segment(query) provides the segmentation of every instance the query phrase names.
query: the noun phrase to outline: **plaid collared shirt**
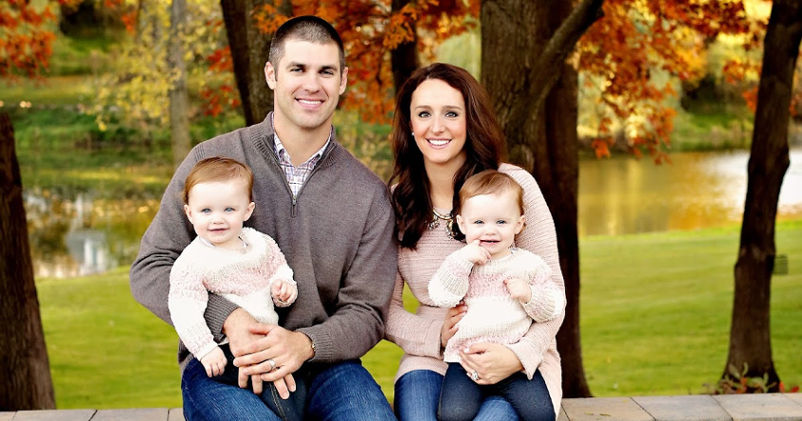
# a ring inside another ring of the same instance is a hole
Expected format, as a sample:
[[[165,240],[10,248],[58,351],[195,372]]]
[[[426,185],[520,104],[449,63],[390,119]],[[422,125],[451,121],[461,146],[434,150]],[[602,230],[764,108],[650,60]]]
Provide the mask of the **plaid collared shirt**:
[[[282,167],[294,198],[297,197],[298,193],[303,185],[322,156],[331,139],[331,133],[322,148],[312,155],[308,160],[297,167],[292,164],[290,156],[277,135],[274,134],[274,143],[280,166]]]

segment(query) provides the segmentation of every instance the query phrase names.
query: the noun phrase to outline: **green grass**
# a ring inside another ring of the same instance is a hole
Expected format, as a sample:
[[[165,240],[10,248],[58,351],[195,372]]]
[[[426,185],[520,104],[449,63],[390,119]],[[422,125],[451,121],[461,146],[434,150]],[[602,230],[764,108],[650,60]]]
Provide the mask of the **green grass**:
[[[133,300],[129,291],[127,270],[120,269],[105,275],[64,280],[45,280],[38,282],[37,286],[58,408],[166,407],[180,405],[180,375],[176,360],[177,341],[172,328],[148,312]]]
[[[714,383],[722,372],[726,357],[732,300],[732,270],[738,245],[738,227],[694,231],[583,238],[581,244],[582,289],[581,294],[581,329],[585,369],[592,392],[598,396],[682,394],[703,392],[703,383]],[[177,337],[171,328],[136,303],[129,293],[127,271],[123,268],[104,275],[61,280],[43,279],[37,283],[58,408],[180,407],[179,374],[176,359]],[[786,384],[802,384],[802,287],[802,221],[780,222],[777,234],[778,252],[789,256],[789,274],[772,278],[772,348],[777,371]],[[366,355],[363,361],[392,400],[392,381],[401,353],[397,346],[384,341]]]
[[[592,392],[598,396],[700,393],[705,383],[714,383],[724,370],[727,354],[733,291],[733,271],[739,240],[737,227],[732,228],[609,237],[592,237],[583,239],[581,249],[581,332],[585,369]],[[802,310],[802,221],[779,223],[777,233],[777,251],[789,257],[789,275],[773,276],[771,325],[773,354],[778,374],[788,384],[802,384]]]

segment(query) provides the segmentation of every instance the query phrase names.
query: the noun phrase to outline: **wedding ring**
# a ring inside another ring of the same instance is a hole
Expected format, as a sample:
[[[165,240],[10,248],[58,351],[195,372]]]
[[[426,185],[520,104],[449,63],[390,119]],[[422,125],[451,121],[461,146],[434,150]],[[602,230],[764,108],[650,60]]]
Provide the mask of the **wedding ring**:
[[[276,363],[273,359],[268,359],[267,361],[269,365],[270,363],[271,369],[271,371],[275,369],[276,367]]]
[[[471,375],[471,379],[474,381],[477,381],[479,379],[479,375],[478,372],[474,370]]]

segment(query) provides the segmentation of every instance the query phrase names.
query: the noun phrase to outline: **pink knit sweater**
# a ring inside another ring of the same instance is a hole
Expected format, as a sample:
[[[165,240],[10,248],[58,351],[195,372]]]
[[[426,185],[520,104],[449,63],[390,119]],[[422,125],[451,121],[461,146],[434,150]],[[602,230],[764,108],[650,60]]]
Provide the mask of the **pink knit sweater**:
[[[444,362],[460,362],[459,351],[477,343],[490,342],[508,345],[517,343],[528,330],[532,322],[545,322],[558,316],[563,312],[565,304],[564,292],[551,282],[551,270],[541,258],[524,249],[513,248],[507,256],[477,266],[464,257],[461,249],[449,255],[432,278],[428,288],[429,296],[437,306],[449,308],[455,306],[463,299],[467,305],[467,312],[458,324],[458,330],[446,345],[444,352]],[[518,278],[528,282],[531,290],[531,298],[527,303],[521,304],[509,294],[504,281],[511,278]]]
[[[284,280],[294,284],[293,273],[287,263],[284,255],[271,237],[252,228],[244,227],[241,236],[248,245],[243,252],[213,247],[196,237],[184,250],[174,263],[170,275],[170,286],[168,300],[170,315],[178,335],[189,350],[198,360],[217,346],[204,318],[209,291],[222,296],[244,309],[258,321],[269,324],[277,324],[279,317],[274,309],[270,288],[274,281]]]
[[[447,367],[441,354],[440,335],[446,308],[437,307],[428,294],[428,284],[435,272],[448,255],[462,247],[464,243],[449,238],[442,225],[424,232],[415,250],[403,248],[399,249],[397,278],[386,326],[386,337],[401,347],[405,353],[401,360],[395,379],[410,371],[421,369],[435,371],[443,375]],[[529,173],[518,167],[503,163],[498,170],[513,177],[524,189],[526,227],[516,238],[516,246],[542,257],[552,270],[551,282],[564,294],[564,284],[560,268],[554,224],[547,205],[535,180]],[[520,341],[506,346],[516,354],[530,379],[538,368],[545,381],[556,411],[559,411],[562,394],[560,359],[556,347],[556,335],[564,317],[564,308],[557,317],[544,323],[533,323]],[[405,283],[420,303],[416,313],[407,312],[403,306],[403,291]]]

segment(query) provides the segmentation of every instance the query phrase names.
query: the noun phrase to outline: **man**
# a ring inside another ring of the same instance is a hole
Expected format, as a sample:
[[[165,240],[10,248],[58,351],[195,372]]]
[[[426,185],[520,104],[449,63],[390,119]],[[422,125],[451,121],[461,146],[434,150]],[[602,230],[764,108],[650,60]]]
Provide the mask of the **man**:
[[[261,123],[213,138],[196,146],[177,169],[163,197],[160,210],[143,237],[139,254],[129,273],[134,297],[164,321],[170,322],[167,304],[170,267],[183,248],[195,237],[191,226],[184,216],[179,192],[192,165],[205,158],[222,154],[250,165],[255,175],[253,190],[256,206],[249,224],[274,238],[286,256],[298,284],[298,300],[286,311],[279,311],[281,327],[257,323],[248,313],[218,296],[210,295],[205,317],[217,341],[227,336],[240,371],[240,389],[208,379],[203,369],[181,344],[179,348],[185,418],[279,420],[254,394],[262,389],[261,381],[274,382],[278,393],[285,397],[295,388],[292,374],[307,381],[307,418],[331,420],[370,420],[393,419],[392,411],[377,384],[357,360],[381,339],[396,271],[396,249],[392,240],[393,216],[385,185],[335,141],[331,118],[348,79],[342,42],[334,28],[325,21],[312,15],[290,19],[276,31],[265,68],[267,83],[274,92],[274,111]],[[253,391],[244,387],[248,375],[252,381]]]

